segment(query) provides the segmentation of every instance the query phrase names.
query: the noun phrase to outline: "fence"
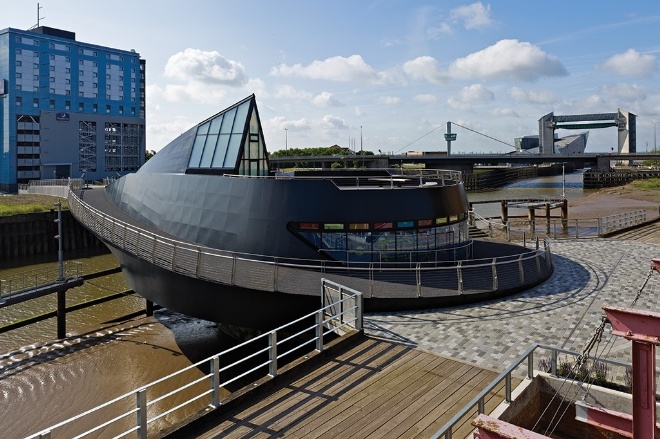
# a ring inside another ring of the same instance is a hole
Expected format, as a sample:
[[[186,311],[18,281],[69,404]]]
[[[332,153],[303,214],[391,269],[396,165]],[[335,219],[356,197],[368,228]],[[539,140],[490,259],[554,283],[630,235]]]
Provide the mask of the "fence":
[[[549,360],[542,359],[541,365],[549,367],[545,371],[557,377],[562,365],[566,364],[573,365],[574,361],[560,360],[559,354],[575,358],[580,357],[580,353],[560,348],[543,345],[538,343],[531,346],[485,388],[477,395],[458,413],[453,417],[439,430],[431,437],[435,439],[441,438],[449,439],[453,437],[452,433],[471,422],[479,414],[485,413],[485,407],[487,400],[504,381],[505,402],[512,402],[512,375],[524,362],[526,365],[526,378],[534,379],[534,353],[538,350],[549,351]],[[598,370],[607,372],[611,365],[618,374],[613,375],[613,381],[621,381],[621,377],[630,371],[631,365],[620,361],[605,359],[598,359],[594,362],[609,366]],[[583,381],[589,381],[589,377],[582,376]]]
[[[232,398],[232,393],[239,394],[248,386],[265,377],[276,377],[283,361],[294,361],[293,353],[298,353],[297,359],[313,351],[323,352],[325,344],[341,332],[361,331],[363,310],[361,293],[328,280],[321,279],[322,297],[332,297],[333,300],[316,311],[222,352],[91,409],[31,436],[27,439],[59,437],[83,437],[91,434],[118,437],[134,434],[140,439],[147,439],[150,425],[154,432],[162,429],[154,423],[176,412],[184,417],[196,416],[204,410],[218,408]],[[94,427],[83,432],[76,425],[94,423]],[[199,376],[199,369],[206,369],[209,371]]]
[[[469,213],[472,222],[481,226],[490,236],[505,235],[508,241],[517,240],[521,241],[532,240],[539,238],[568,239],[591,238],[602,237],[615,232],[627,229],[647,223],[647,210],[636,210],[634,211],[598,218],[570,219],[550,219],[538,218],[534,220],[528,220],[510,219],[506,224],[490,219],[484,218],[473,212]]]
[[[276,291],[294,294],[311,294],[322,277],[326,278],[363,292],[365,298],[409,298],[454,296],[512,289],[535,285],[553,272],[549,241],[545,240],[543,249],[538,248],[513,256],[442,263],[438,262],[419,262],[401,265],[396,263],[366,263],[348,267],[339,265],[333,261],[300,260],[234,253],[169,239],[122,222],[95,209],[82,201],[72,190],[69,195],[69,207],[76,218],[86,227],[106,242],[153,264],[180,274],[209,281],[264,291]]]
[[[56,283],[59,279],[59,266],[53,266],[29,272],[25,272],[5,279],[0,279],[0,300],[9,298],[13,295],[26,290],[34,289],[38,287]],[[82,263],[78,261],[64,261],[63,268],[64,278],[78,278],[82,277]]]

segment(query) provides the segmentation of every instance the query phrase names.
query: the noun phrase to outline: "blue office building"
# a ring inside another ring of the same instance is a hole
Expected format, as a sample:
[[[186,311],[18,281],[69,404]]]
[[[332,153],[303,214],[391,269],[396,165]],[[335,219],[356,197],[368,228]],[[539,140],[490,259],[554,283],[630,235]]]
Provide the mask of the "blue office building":
[[[145,152],[145,62],[136,51],[115,49],[77,41],[73,32],[41,26],[27,31],[10,28],[0,30],[0,191],[16,191],[19,183],[26,183],[31,180],[82,176],[88,180],[100,180],[106,177],[122,175],[136,171],[144,162]]]

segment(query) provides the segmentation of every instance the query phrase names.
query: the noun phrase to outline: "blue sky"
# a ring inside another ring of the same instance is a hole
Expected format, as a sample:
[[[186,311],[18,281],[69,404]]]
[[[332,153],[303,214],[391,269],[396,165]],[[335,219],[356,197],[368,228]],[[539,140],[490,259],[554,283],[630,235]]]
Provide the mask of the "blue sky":
[[[40,0],[42,25],[73,31],[80,41],[127,50],[134,49],[147,61],[147,149],[158,150],[191,126],[249,95],[256,94],[268,149],[272,151],[287,147],[353,146],[376,152],[433,151],[447,149],[443,138],[446,122],[450,120],[512,145],[514,137],[538,133],[538,118],[550,112],[561,115],[627,110],[638,115],[638,152],[653,148],[655,122],[660,120],[660,94],[658,64],[660,45],[660,3],[653,1],[519,1],[477,2],[400,0],[323,2],[306,0],[254,1],[249,0],[125,1]],[[26,29],[36,23],[36,2],[0,0],[0,28]],[[507,152],[514,148],[456,127],[458,139],[452,146],[452,153]],[[587,152],[608,151],[617,144],[615,128],[591,130]],[[560,135],[575,133],[559,130]]]

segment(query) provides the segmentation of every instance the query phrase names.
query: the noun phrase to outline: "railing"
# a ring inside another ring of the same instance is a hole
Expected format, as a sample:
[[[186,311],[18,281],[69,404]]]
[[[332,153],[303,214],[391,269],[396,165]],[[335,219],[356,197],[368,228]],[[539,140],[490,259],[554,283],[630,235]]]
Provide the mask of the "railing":
[[[304,170],[296,174],[287,172],[280,172],[273,176],[256,176],[232,174],[226,174],[225,177],[242,178],[278,179],[295,180],[330,180],[341,189],[354,189],[380,187],[393,189],[403,187],[420,187],[432,182],[436,182],[441,185],[456,185],[462,183],[462,173],[459,171],[427,169],[391,169],[369,169],[370,175],[359,175],[359,171],[353,175],[343,175],[339,172],[330,171],[316,175],[306,175]],[[376,175],[379,170],[383,175]]]
[[[543,363],[548,366],[547,372],[556,376],[563,363],[573,365],[571,361],[560,361],[559,354],[563,354],[577,358],[580,353],[560,348],[537,344],[532,345],[501,373],[484,389],[477,395],[458,413],[454,416],[439,430],[431,437],[435,439],[440,438],[452,439],[454,431],[467,424],[479,414],[485,413],[485,407],[488,397],[504,382],[505,402],[513,402],[512,393],[512,375],[522,364],[526,362],[526,378],[534,379],[534,354],[538,349],[549,351],[550,358]],[[594,361],[599,363],[614,366],[619,372],[619,376],[623,376],[632,365],[619,361],[600,358]]]
[[[533,239],[547,237],[558,239],[599,238],[614,232],[631,228],[648,222],[646,210],[636,210],[631,212],[627,212],[600,218],[566,219],[552,219],[538,218],[534,220],[524,220],[510,219],[505,226],[506,235],[509,241],[517,239]]]
[[[448,262],[445,267],[439,264],[419,262],[402,267],[396,263],[365,263],[359,266],[346,267],[332,261],[299,260],[233,253],[169,239],[130,225],[108,216],[85,203],[71,190],[69,197],[69,207],[76,218],[86,227],[102,239],[114,246],[165,269],[195,278],[252,289],[298,294],[309,294],[322,277],[328,278],[360,291],[368,298],[386,297],[409,298],[454,296],[520,288],[536,284],[551,275],[552,267],[549,241],[545,240],[543,249],[538,248],[513,256],[454,262]]]
[[[29,272],[25,272],[5,279],[0,279],[0,300],[8,298],[23,291],[28,290],[35,289],[41,286],[53,284],[59,281],[59,266],[53,266]],[[64,278],[78,278],[82,277],[82,263],[79,261],[64,261],[63,270]]]
[[[192,417],[206,410],[218,408],[231,399],[233,393],[240,394],[258,380],[268,377],[275,377],[286,359],[287,363],[314,351],[322,352],[328,342],[341,332],[362,331],[363,306],[361,293],[323,278],[322,283],[323,297],[332,297],[332,301],[316,311],[183,369],[109,401],[28,437],[27,439],[65,437],[83,437],[93,434],[119,438],[133,433],[140,439],[147,439],[150,426],[154,433],[162,429],[154,423],[176,412]],[[80,424],[96,426],[83,432]],[[199,375],[199,369],[205,369],[209,372]]]

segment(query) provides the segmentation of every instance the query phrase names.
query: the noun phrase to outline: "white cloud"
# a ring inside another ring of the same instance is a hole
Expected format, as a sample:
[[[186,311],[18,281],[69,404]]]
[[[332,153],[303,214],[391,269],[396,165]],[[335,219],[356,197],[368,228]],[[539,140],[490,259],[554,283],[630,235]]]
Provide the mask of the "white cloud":
[[[493,23],[491,16],[490,4],[485,6],[480,2],[477,2],[472,4],[463,6],[453,9],[450,13],[450,19],[454,21],[459,21],[467,29],[477,29],[490,27]]]
[[[181,134],[193,127],[197,123],[189,121],[185,116],[178,116],[164,123],[154,122],[148,123],[146,129],[148,142],[147,149],[159,151],[161,149]]]
[[[306,66],[299,64],[289,66],[285,64],[281,64],[271,69],[270,74],[276,76],[294,76],[312,79],[318,79],[345,82],[358,82],[374,84],[388,83],[393,81],[389,73],[382,72],[378,72],[366,63],[360,55],[353,55],[347,58],[340,56],[331,57],[322,61],[316,60]]]
[[[354,114],[359,117],[365,115],[364,109],[363,111],[360,107],[355,107],[354,110]]]
[[[280,98],[290,99],[297,100],[306,100],[312,97],[311,93],[305,91],[301,91],[296,89],[292,86],[288,85],[283,85],[276,88],[275,97]]]
[[[343,130],[349,128],[343,119],[331,115],[327,115],[322,118],[322,123],[326,129],[339,129]]]
[[[616,100],[629,101],[642,101],[646,99],[647,93],[644,87],[636,84],[608,84],[601,87],[602,92],[610,96]]]
[[[424,103],[435,103],[437,100],[436,96],[431,94],[420,94],[422,95],[417,95],[412,98],[417,102]]]
[[[494,93],[489,89],[481,84],[472,84],[472,85],[464,87],[459,94],[460,99],[466,102],[485,102],[494,100]]]
[[[612,74],[620,76],[628,76],[642,78],[651,77],[658,69],[658,64],[655,56],[650,54],[641,54],[633,49],[626,50],[626,52],[612,56],[601,65],[602,69]]]
[[[449,71],[452,77],[464,79],[469,78],[505,78],[517,80],[532,81],[545,76],[563,76],[567,74],[566,70],[557,57],[548,54],[530,43],[510,40],[501,40],[492,46],[478,52],[473,53],[463,58],[458,59],[450,66]]]
[[[438,27],[432,27],[427,30],[427,33],[430,38],[436,38],[439,34],[450,35],[454,33],[454,26],[461,26],[468,30],[477,29],[482,29],[490,27],[494,25],[494,21],[491,16],[491,10],[490,5],[485,5],[479,1],[471,4],[458,7],[451,10],[446,21],[442,22]]]
[[[516,113],[513,109],[505,108],[497,108],[490,111],[490,114],[497,117],[516,117],[516,118],[520,117],[520,115]]]
[[[378,100],[381,104],[390,105],[395,105],[399,104],[402,100],[398,97],[390,96],[380,96]]]
[[[164,72],[166,76],[186,81],[195,82],[200,82],[206,84],[219,84],[236,87],[244,85],[246,82],[245,70],[241,63],[232,60],[228,60],[222,56],[216,51],[204,51],[197,49],[188,48],[171,56],[168,60]]]
[[[312,103],[316,106],[322,108],[341,106],[344,106],[339,100],[335,98],[333,94],[328,92],[323,92],[312,99]]]
[[[403,64],[403,71],[408,75],[414,79],[423,79],[429,82],[437,84],[446,84],[450,79],[448,74],[442,71],[436,59],[430,56],[422,56],[412,60],[408,61]]]
[[[510,96],[518,102],[530,104],[537,104],[546,105],[555,104],[561,101],[560,97],[550,92],[545,91],[525,90],[518,87],[512,87],[509,91]]]

